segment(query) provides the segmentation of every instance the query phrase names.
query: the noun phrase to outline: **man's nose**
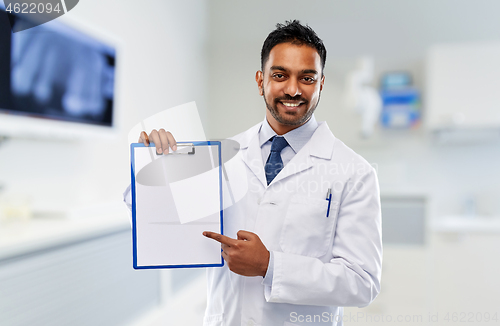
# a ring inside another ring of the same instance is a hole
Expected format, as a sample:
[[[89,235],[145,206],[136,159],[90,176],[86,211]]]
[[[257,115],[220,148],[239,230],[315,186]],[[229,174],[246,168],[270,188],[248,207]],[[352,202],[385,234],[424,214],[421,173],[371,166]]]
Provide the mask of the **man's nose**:
[[[300,85],[297,80],[291,78],[291,79],[288,80],[286,86],[284,90],[285,94],[290,95],[288,96],[294,97],[298,95],[301,95]]]

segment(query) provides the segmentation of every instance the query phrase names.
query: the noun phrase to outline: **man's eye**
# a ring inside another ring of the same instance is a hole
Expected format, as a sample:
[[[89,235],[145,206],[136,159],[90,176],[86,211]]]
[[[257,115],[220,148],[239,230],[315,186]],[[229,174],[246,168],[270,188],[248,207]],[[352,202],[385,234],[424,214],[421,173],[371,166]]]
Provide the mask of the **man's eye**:
[[[279,79],[285,78],[284,77],[284,75],[282,74],[274,74],[273,77]]]
[[[308,83],[310,83],[314,82],[315,79],[311,77],[304,77],[303,80]]]

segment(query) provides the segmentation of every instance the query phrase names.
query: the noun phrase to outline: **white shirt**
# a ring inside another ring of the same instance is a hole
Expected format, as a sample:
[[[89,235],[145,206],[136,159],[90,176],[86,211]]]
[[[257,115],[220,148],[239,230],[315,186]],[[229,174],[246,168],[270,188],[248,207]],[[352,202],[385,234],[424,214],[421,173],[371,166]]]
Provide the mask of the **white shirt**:
[[[286,165],[302,148],[310,139],[318,127],[318,124],[313,114],[310,119],[306,123],[299,127],[290,131],[283,135],[289,146],[285,147],[281,152],[281,157],[284,165]],[[273,136],[277,135],[275,131],[270,126],[266,118],[265,119],[259,131],[259,141],[262,152],[262,162],[266,163],[270,153],[272,143],[270,140]]]

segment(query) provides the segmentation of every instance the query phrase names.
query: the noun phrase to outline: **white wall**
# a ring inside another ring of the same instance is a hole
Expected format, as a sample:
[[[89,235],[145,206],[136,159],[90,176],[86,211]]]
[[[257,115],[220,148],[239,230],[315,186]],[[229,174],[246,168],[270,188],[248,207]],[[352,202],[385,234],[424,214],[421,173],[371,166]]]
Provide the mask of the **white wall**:
[[[196,99],[202,118],[206,118],[206,67],[204,54],[206,43],[207,5],[205,0],[175,1],[86,0],[80,2],[68,15],[98,30],[102,30],[118,38],[123,46],[118,56],[119,72],[117,83],[117,107],[121,129],[116,140],[66,142],[25,139],[13,139],[0,145],[0,184],[5,185],[4,194],[13,193],[18,196],[31,198],[32,208],[60,210],[77,206],[86,206],[118,199],[130,180],[127,136],[128,130],[142,119],[167,108]]]

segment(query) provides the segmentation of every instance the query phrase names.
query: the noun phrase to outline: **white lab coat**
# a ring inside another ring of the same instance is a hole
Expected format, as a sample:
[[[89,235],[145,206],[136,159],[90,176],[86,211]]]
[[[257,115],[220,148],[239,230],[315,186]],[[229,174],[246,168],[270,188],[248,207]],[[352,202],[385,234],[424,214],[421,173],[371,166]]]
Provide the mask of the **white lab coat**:
[[[208,269],[208,302],[204,322],[206,326],[260,325],[264,326],[291,325],[342,325],[343,306],[366,306],[376,297],[380,290],[382,254],[380,205],[378,181],[375,171],[368,162],[334,137],[326,123],[321,123],[309,142],[301,149],[275,178],[271,184],[267,186],[258,137],[259,124],[234,138],[241,144],[240,154],[235,158],[237,163],[227,168],[230,184],[235,185],[248,184],[248,191],[243,198],[224,210],[224,227],[226,235],[235,238],[237,230],[246,230],[256,233],[274,257],[272,286],[262,285],[263,277],[244,277],[231,272],[227,266]],[[332,191],[329,217],[326,217],[328,202],[325,198],[330,187]],[[237,165],[242,173],[230,173]]]

